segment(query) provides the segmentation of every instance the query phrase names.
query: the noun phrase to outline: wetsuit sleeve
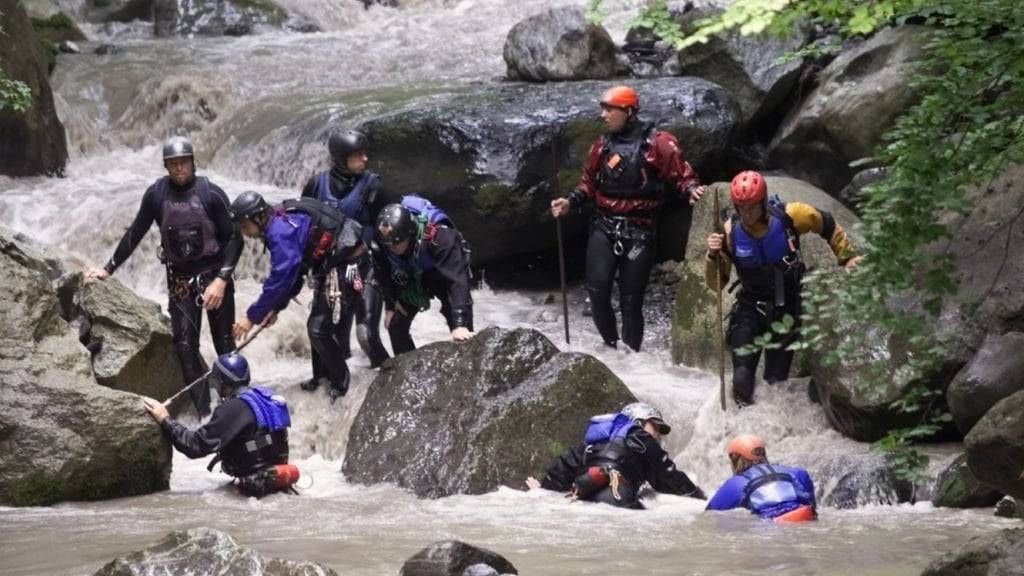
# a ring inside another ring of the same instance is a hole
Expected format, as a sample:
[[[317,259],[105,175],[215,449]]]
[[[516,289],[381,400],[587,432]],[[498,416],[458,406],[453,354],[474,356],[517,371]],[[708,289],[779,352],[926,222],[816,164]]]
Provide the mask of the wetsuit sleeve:
[[[229,444],[251,423],[255,421],[253,414],[243,400],[235,398],[223,403],[214,410],[208,423],[194,431],[176,421],[168,418],[161,423],[161,429],[176,449],[191,459],[200,458],[217,451]]]
[[[808,496],[810,501],[809,503],[816,508],[816,501],[815,488],[812,480],[807,471],[799,468],[795,470],[793,475],[796,480],[801,486]]]
[[[264,283],[260,297],[247,310],[247,318],[254,323],[261,323],[271,312],[280,310],[287,306],[288,300],[295,294],[297,282],[301,288],[300,272],[302,267],[302,259],[305,239],[300,236],[303,229],[282,218],[273,218],[267,230],[267,237],[271,260],[271,271]]]
[[[379,175],[377,176],[368,187],[364,196],[366,205],[368,209],[372,225],[375,226],[377,217],[381,211],[388,203],[383,193],[383,187]]]
[[[641,455],[644,460],[647,473],[647,480],[656,491],[663,493],[685,496],[689,496],[700,499],[706,498],[702,490],[693,483],[683,471],[677,469],[673,461],[656,440],[645,433],[636,435],[638,439],[644,443],[645,449]]]
[[[546,473],[541,482],[541,487],[549,490],[567,492],[572,489],[573,483],[577,476],[582,473],[586,454],[586,444],[580,444],[561,455],[546,467]]]
[[[131,255],[145,236],[152,224],[158,219],[160,210],[159,201],[157,197],[155,185],[151,185],[145,192],[134,220],[122,237],[113,255],[103,268],[110,274],[113,274],[119,266],[123,264]]]
[[[243,246],[243,239],[237,224],[231,219],[230,203],[226,194],[221,188],[211,183],[209,185],[211,198],[210,215],[217,229],[218,242],[222,247],[223,260],[217,274],[218,277],[227,280],[231,279],[241,254]]]
[[[792,220],[797,233],[801,235],[811,232],[817,233],[828,242],[840,265],[844,265],[848,261],[855,256],[855,250],[844,229],[838,223],[830,213],[801,202],[786,203],[786,212]]]
[[[718,273],[721,279],[721,286],[723,290],[727,287],[730,277],[732,262],[728,249],[731,232],[731,222],[727,220],[724,224],[724,228],[726,235],[725,247],[720,252],[721,256],[717,261]],[[716,289],[715,278],[716,260],[710,253],[706,253],[704,260],[705,266],[705,278],[708,288],[713,291]]]
[[[706,508],[707,510],[724,511],[740,507],[743,505],[744,488],[746,483],[745,479],[741,476],[735,475],[725,482],[714,495],[709,502]]]
[[[433,241],[428,244],[429,250],[437,270],[444,279],[447,286],[447,294],[454,327],[468,327],[472,325],[472,302],[468,266],[461,245],[458,233],[454,230],[442,227],[438,231]]]
[[[578,208],[583,205],[586,201],[595,199],[598,191],[597,184],[597,176],[599,168],[603,138],[598,138],[592,146],[585,161],[582,172],[580,181],[575,190],[569,194],[568,198],[572,208]]]
[[[317,198],[317,186],[318,174],[314,173],[307,181],[301,192],[301,197]]]
[[[654,154],[653,165],[660,180],[671,188],[667,192],[674,191],[682,200],[688,200],[690,195],[690,189],[699,185],[699,180],[691,165],[685,161],[682,150],[675,136],[667,132],[657,131],[652,141]]]

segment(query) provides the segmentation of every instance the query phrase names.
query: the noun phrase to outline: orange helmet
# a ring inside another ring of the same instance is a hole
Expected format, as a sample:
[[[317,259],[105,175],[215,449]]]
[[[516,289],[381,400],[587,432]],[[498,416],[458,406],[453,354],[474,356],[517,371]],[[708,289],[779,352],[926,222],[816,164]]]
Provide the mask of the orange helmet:
[[[764,201],[767,194],[767,185],[762,175],[755,171],[742,171],[732,179],[730,198],[735,205],[756,204]]]
[[[757,462],[766,460],[766,454],[764,441],[759,436],[746,434],[735,437],[730,443],[728,447],[728,452],[730,456],[734,454],[752,462]]]
[[[623,85],[608,89],[602,96],[600,100],[600,105],[622,108],[630,108],[639,109],[639,99],[637,93],[633,88]]]

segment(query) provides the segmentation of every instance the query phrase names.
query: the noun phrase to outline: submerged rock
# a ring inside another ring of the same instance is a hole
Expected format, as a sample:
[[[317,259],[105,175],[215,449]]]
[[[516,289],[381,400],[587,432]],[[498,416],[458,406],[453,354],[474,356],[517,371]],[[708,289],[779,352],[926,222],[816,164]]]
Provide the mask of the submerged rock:
[[[520,487],[528,475],[537,474],[553,458],[581,441],[590,416],[616,410],[635,399],[620,379],[591,355],[560,352],[548,339],[535,330],[488,328],[466,342],[438,342],[386,362],[371,386],[352,426],[343,471],[348,480],[362,483],[393,482],[422,496],[434,498],[462,493],[477,494],[493,491],[501,485]]]
[[[192,576],[202,574],[229,576],[338,576],[336,572],[318,563],[265,558],[253,549],[239,546],[231,536],[224,532],[211,528],[201,527],[170,533],[159,542],[149,547],[116,559],[95,572],[93,576],[138,576],[144,574],[167,576]]]
[[[201,36],[238,36],[252,33],[258,26],[265,25],[280,27],[288,20],[288,12],[269,0],[154,0],[154,34],[159,37],[200,35]]]
[[[517,569],[507,559],[496,553],[454,540],[448,540],[434,543],[420,551],[405,562],[398,576],[497,576],[505,574],[518,574]]]
[[[1008,529],[975,537],[957,549],[947,553],[933,562],[922,572],[922,576],[1019,576],[1024,573],[1024,529]]]
[[[966,454],[962,454],[955,459],[936,479],[935,495],[931,500],[936,507],[969,508],[994,506],[1002,497],[999,492],[981,483],[968,467]]]

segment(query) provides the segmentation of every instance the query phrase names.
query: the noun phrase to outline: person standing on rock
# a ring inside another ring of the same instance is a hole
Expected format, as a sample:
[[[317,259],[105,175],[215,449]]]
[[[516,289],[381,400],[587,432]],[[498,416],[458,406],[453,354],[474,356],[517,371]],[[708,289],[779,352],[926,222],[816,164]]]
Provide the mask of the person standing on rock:
[[[808,473],[804,469],[769,463],[766,454],[764,441],[756,435],[742,435],[733,439],[728,446],[728,453],[734,475],[722,485],[708,503],[707,510],[722,511],[738,508],[745,508],[763,518],[781,522],[803,522],[817,519],[814,485]]]
[[[644,509],[638,493],[645,482],[658,492],[705,499],[703,491],[692,482],[685,473],[679,470],[661,446],[661,439],[671,431],[658,410],[648,404],[636,402],[625,406],[620,413],[596,416],[592,418],[583,443],[563,454],[547,467],[545,476],[541,482],[532,477],[527,479],[527,487],[566,492],[573,499],[600,502],[623,508]]]
[[[359,132],[350,130],[330,135],[328,146],[333,167],[313,175],[303,188],[302,196],[316,199],[340,211],[363,226],[363,239],[368,245],[372,238],[375,220],[384,205],[379,175],[367,169],[366,137]],[[364,286],[359,303],[348,308],[337,328],[336,338],[347,358],[350,354],[350,335],[354,318],[357,325],[357,340],[370,361],[371,368],[379,367],[389,356],[381,341],[379,329],[383,303],[373,279],[374,270],[370,256],[367,252],[356,265]],[[302,386],[308,389],[316,388],[324,370],[316,350],[312,353],[313,379]]]
[[[221,355],[215,360],[210,379],[217,386],[221,402],[206,424],[195,430],[191,430],[171,418],[163,404],[151,398],[144,398],[145,408],[160,426],[164,435],[178,451],[193,459],[204,457],[212,453],[217,454],[208,467],[210,471],[219,462],[223,471],[233,477],[241,494],[258,498],[277,491],[294,491],[291,487],[298,478],[298,469],[288,465],[289,450],[288,433],[290,418],[286,401],[266,387],[250,387],[250,372],[247,360],[234,352]]]
[[[87,278],[103,280],[115,272],[130,256],[156,221],[160,230],[161,259],[166,267],[169,298],[168,308],[175,347],[186,383],[194,381],[206,373],[206,366],[200,354],[199,338],[203,309],[207,311],[214,347],[219,355],[236,349],[230,330],[235,319],[233,273],[241,252],[242,240],[231,218],[228,199],[223,190],[204,177],[196,177],[193,144],[181,136],[168,139],[163,147],[163,161],[169,175],[159,179],[146,190],[134,221],[122,237],[113,255],[103,268],[88,271]],[[209,384],[203,383],[190,389],[189,393],[200,418],[210,413]]]
[[[405,196],[401,204],[389,204],[381,212],[377,220],[376,233],[371,245],[377,281],[385,302],[385,326],[388,330],[394,354],[400,354],[416,349],[410,333],[412,321],[419,312],[429,309],[431,298],[441,300],[441,311],[451,332],[452,341],[469,340],[473,335],[473,305],[470,289],[471,278],[468,251],[461,235],[444,213],[428,201],[417,196]]]
[[[332,403],[347,393],[350,381],[345,352],[338,340],[336,326],[346,314],[346,308],[355,306],[363,286],[361,278],[350,265],[359,261],[366,249],[362,239],[362,228],[357,222],[318,200],[307,198],[288,200],[273,208],[257,192],[245,191],[230,205],[233,216],[240,224],[242,234],[250,238],[261,238],[270,253],[271,270],[263,285],[262,292],[234,327],[234,337],[243,338],[255,324],[272,325],[276,316],[302,288],[304,273],[310,275],[314,296],[307,327],[311,345],[326,369]],[[309,392],[316,388],[304,387]]]
[[[810,232],[817,233],[828,242],[840,265],[852,270],[860,260],[845,232],[830,213],[799,202],[784,203],[768,196],[766,182],[762,175],[753,171],[743,171],[731,182],[730,197],[736,211],[724,224],[725,235],[713,233],[707,238],[708,253],[705,262],[706,283],[712,290],[716,289],[715,269],[717,261],[721,286],[727,286],[731,267],[735,262],[741,288],[730,315],[727,338],[732,351],[733,375],[733,396],[738,406],[742,407],[753,403],[756,370],[761,350],[749,351],[756,338],[766,333],[774,322],[783,322],[787,315],[791,318],[789,331],[782,336],[779,348],[765,350],[764,378],[770,384],[788,379],[794,353],[789,347],[796,339],[802,311],[800,295],[804,266],[800,256],[800,236]]]
[[[606,345],[617,348],[619,333],[611,302],[612,286],[618,276],[620,309],[622,316],[622,341],[633,350],[640,351],[644,333],[643,302],[650,273],[656,260],[656,224],[664,203],[671,195],[689,199],[691,205],[699,200],[703,192],[695,172],[686,161],[675,137],[638,118],[639,99],[635,90],[625,85],[607,90],[600,99],[601,117],[609,131],[593,144],[584,165],[580,183],[568,197],[552,200],[551,207],[552,216],[559,218],[590,200],[595,204],[596,214],[591,226],[586,255],[586,285],[591,303],[593,320]]]

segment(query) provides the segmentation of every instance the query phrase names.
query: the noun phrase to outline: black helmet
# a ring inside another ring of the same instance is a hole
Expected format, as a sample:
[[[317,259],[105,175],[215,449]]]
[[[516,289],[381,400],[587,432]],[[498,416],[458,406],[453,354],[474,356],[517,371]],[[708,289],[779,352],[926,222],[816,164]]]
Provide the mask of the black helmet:
[[[341,132],[335,133],[330,136],[328,146],[330,155],[332,160],[336,165],[345,166],[348,156],[357,151],[366,149],[366,138],[362,133],[354,130],[348,130]]]
[[[186,157],[194,157],[194,151],[193,146],[190,140],[183,136],[173,136],[165,141],[163,148],[163,161],[175,158]]]
[[[215,384],[232,388],[248,385],[250,381],[250,373],[247,360],[241,355],[234,352],[230,352],[219,356],[215,361],[211,373],[211,379]]]
[[[262,196],[258,193],[254,191],[245,191],[237,197],[232,203],[230,209],[233,220],[237,223],[243,220],[253,220],[255,216],[259,215],[270,209],[270,207]]]
[[[382,244],[390,246],[406,240],[412,239],[418,234],[418,224],[415,218],[407,208],[397,203],[393,203],[384,207],[380,212],[376,222],[376,236]]]

